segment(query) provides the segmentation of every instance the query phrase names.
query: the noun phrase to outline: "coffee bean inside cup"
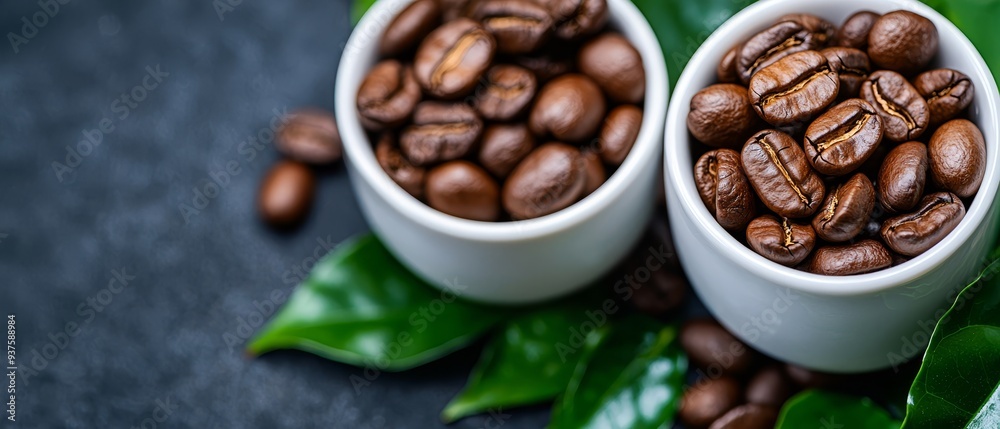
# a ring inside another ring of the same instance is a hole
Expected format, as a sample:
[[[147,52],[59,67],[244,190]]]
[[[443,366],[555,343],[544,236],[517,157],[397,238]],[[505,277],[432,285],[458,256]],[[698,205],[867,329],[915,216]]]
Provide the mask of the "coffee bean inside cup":
[[[838,276],[863,274],[903,264],[941,242],[957,228],[984,181],[987,155],[995,143],[987,141],[969,111],[975,96],[975,86],[968,75],[934,62],[938,52],[938,30],[931,20],[906,10],[881,14],[863,10],[854,12],[840,27],[807,12],[779,17],[745,40],[728,41],[734,47],[722,54],[712,75],[717,80],[691,97],[686,123],[691,134],[694,184],[708,213],[738,241],[769,262],[817,274]]]
[[[356,100],[359,121],[368,132],[378,162],[389,178],[408,193],[440,212],[466,219],[491,222],[526,220],[544,216],[566,209],[602,187],[627,159],[641,134],[647,77],[642,56],[629,39],[609,24],[607,0],[416,0],[392,19],[378,42],[380,57],[359,87]],[[746,120],[757,120],[748,102],[743,105]]]

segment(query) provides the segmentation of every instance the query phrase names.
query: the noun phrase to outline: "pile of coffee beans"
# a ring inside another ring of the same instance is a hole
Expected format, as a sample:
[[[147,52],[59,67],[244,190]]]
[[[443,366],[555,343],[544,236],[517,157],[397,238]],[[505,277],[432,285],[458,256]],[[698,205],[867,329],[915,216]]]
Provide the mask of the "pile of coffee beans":
[[[645,75],[641,55],[623,36],[607,29],[608,8],[605,0],[415,0],[390,22],[378,45],[381,58],[361,84],[356,98],[361,124],[372,136],[376,158],[385,172],[408,193],[443,213],[477,221],[501,221],[537,218],[562,210],[595,191],[624,160],[637,138],[644,113],[640,107],[645,95]]]
[[[305,108],[293,112],[282,118],[282,123],[275,135],[274,145],[285,158],[273,166],[262,182],[258,196],[258,211],[263,220],[273,227],[287,229],[299,225],[309,212],[315,195],[316,179],[312,168],[328,166],[337,163],[342,157],[342,141],[333,115],[325,110],[310,108]]]
[[[697,187],[704,204],[722,226],[758,254],[777,263],[823,275],[850,275],[871,272],[902,263],[936,245],[959,224],[985,175],[986,147],[983,135],[974,123],[964,118],[974,96],[974,85],[964,73],[946,68],[928,69],[938,51],[938,31],[929,19],[905,10],[881,15],[865,11],[852,15],[840,28],[816,15],[790,14],[728,51],[717,68],[718,83],[703,89],[691,99],[687,125],[696,141],[692,151],[701,155],[693,168]]]

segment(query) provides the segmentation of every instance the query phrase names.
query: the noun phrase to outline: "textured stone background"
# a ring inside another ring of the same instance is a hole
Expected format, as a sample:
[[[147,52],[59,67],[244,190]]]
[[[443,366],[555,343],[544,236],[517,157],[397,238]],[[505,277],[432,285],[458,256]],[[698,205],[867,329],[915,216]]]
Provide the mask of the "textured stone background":
[[[154,416],[160,403],[168,403],[172,413],[155,427],[200,428],[422,428],[439,426],[437,414],[462,385],[479,352],[478,346],[405,374],[384,374],[357,396],[347,378],[359,370],[298,352],[279,352],[251,361],[227,346],[222,335],[238,333],[239,319],[255,313],[254,301],[265,301],[273,290],[291,291],[283,273],[301,265],[324,242],[337,242],[367,229],[341,168],[323,176],[313,217],[292,236],[271,232],[258,222],[252,206],[258,181],[277,157],[270,149],[251,156],[239,145],[267,127],[276,110],[312,104],[332,110],[334,73],[349,31],[348,0],[243,1],[220,18],[211,1],[68,1],[15,53],[6,33],[21,34],[23,21],[42,10],[36,0],[2,2],[0,13],[0,120],[0,312],[17,314],[20,367],[36,364],[37,375],[21,372],[17,424],[4,420],[0,427],[51,428],[137,427]],[[240,170],[201,212],[186,220],[178,209],[232,160]],[[66,163],[67,147],[76,148],[87,130],[99,129],[102,121],[113,128],[71,171],[56,175],[52,162]],[[169,74],[133,108],[116,100],[142,83],[149,66]],[[504,427],[542,427],[547,420],[547,407],[513,410]],[[483,428],[487,419],[475,416],[455,424],[456,428]],[[116,272],[135,277],[124,288],[108,287]],[[73,337],[64,334],[67,323],[77,324]],[[105,300],[98,313],[88,299]]]

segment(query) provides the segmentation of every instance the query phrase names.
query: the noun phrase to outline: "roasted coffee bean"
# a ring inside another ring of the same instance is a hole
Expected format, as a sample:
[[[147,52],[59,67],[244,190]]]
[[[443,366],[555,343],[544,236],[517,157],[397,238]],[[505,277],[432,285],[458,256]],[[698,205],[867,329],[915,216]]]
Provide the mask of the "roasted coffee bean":
[[[871,74],[862,85],[860,96],[874,107],[883,120],[884,136],[893,142],[902,142],[918,138],[929,127],[930,113],[927,103],[917,90],[901,75],[893,71],[881,70]]]
[[[690,360],[696,367],[707,371],[711,374],[741,375],[746,373],[753,365],[757,357],[757,353],[745,345],[717,322],[713,320],[703,319],[695,319],[687,321],[683,326],[680,333],[681,345]]]
[[[947,192],[940,192],[928,195],[922,199],[915,212],[888,219],[883,225],[881,231],[881,237],[889,248],[902,255],[912,257],[922,254],[941,241],[958,226],[966,212],[964,205],[957,195]]]
[[[360,117],[360,121],[365,128],[372,131],[379,131],[399,126],[406,122],[421,99],[421,90],[414,76],[412,68],[404,65],[395,60],[386,60],[377,64],[360,85],[357,97],[357,106]]]
[[[583,160],[579,150],[574,147],[560,143],[547,143],[537,148],[515,168],[508,178],[502,190],[502,205],[515,220],[536,218],[559,211],[571,205],[581,198],[587,181],[587,176]]]
[[[300,163],[292,161],[281,161],[271,169],[261,184],[258,199],[258,210],[263,219],[270,225],[280,228],[286,228],[294,226],[301,222],[309,212],[314,197],[315,187],[315,177],[308,167]]]
[[[744,171],[757,194],[768,208],[783,217],[798,218],[811,216],[821,207],[825,192],[824,184],[817,174],[813,171],[804,153],[796,141],[789,135],[773,130],[765,130],[756,134],[744,145],[741,156]]]
[[[587,35],[595,33],[604,27],[608,19],[608,10],[606,0],[537,0],[544,5],[547,5],[550,12],[556,21],[555,34],[559,37],[566,40],[575,40]]]
[[[815,15],[803,13],[794,13],[782,16],[776,22],[784,22],[788,21],[795,22],[801,25],[813,35],[813,40],[816,45],[821,47],[826,45],[832,41],[838,28],[834,24],[822,18]]]
[[[604,33],[584,44],[579,52],[577,64],[581,72],[594,80],[611,100],[622,103],[639,104],[644,98],[646,80],[642,57],[627,39],[617,33]]]
[[[511,54],[522,54],[535,51],[546,41],[554,24],[551,16],[546,8],[534,1],[528,0],[483,0],[476,5],[472,17],[480,22],[496,39],[499,52]]]
[[[926,67],[937,53],[939,42],[938,32],[935,25],[929,19],[909,11],[900,10],[885,14],[875,21],[869,33],[868,53],[871,59],[878,67],[895,71],[903,74],[910,75]]]
[[[309,164],[318,165],[325,165],[339,161],[342,156],[342,142],[335,119],[329,112],[318,109],[305,109],[295,111],[287,116],[275,136],[275,144],[277,149],[286,156],[292,159]]]
[[[960,72],[949,69],[936,69],[918,75],[913,82],[914,86],[927,103],[930,111],[930,126],[936,126],[944,123],[956,117],[970,105],[974,98],[975,88],[968,76]]]
[[[390,131],[381,135],[376,146],[376,159],[381,167],[388,175],[395,182],[407,192],[418,199],[422,199],[424,195],[424,187],[426,172],[424,168],[413,166],[399,150],[395,137]]]
[[[821,174],[839,176],[849,173],[857,169],[869,159],[881,142],[883,134],[883,128],[881,119],[870,104],[860,99],[851,99],[833,107],[810,124],[805,133],[804,151],[811,165]]]
[[[438,1],[443,11],[443,22],[450,22],[462,17],[467,17],[471,14],[471,10],[478,2],[478,0],[435,0]]]
[[[525,124],[495,124],[487,127],[483,133],[481,145],[478,156],[479,164],[496,177],[500,179],[506,178],[510,173],[535,147],[535,140]]]
[[[584,161],[585,172],[586,176],[586,182],[583,194],[589,195],[598,189],[607,179],[607,173],[600,155],[596,151],[586,149],[581,151],[581,155]]]
[[[498,220],[500,215],[499,187],[495,180],[482,168],[468,161],[460,160],[446,163],[434,168],[428,172],[426,182],[426,196],[428,205],[437,210],[450,215],[466,219],[489,222]]]
[[[860,11],[850,16],[842,26],[836,35],[836,45],[863,50],[867,50],[868,46],[869,33],[875,22],[882,15],[869,11]]]
[[[457,159],[468,155],[479,140],[483,129],[483,123],[472,108],[463,103],[447,103],[427,101],[418,105],[414,111],[413,124],[404,129],[401,135],[400,144],[402,151],[413,164],[421,166]]]
[[[382,57],[389,57],[399,55],[415,47],[417,43],[429,34],[441,22],[442,8],[437,0],[416,0],[400,12],[390,23],[386,28],[379,45],[379,52]]]
[[[789,55],[804,51],[823,48],[823,42],[815,39],[815,34],[798,22],[794,21],[780,22],[750,38],[741,47],[736,58],[737,71],[741,81],[745,84],[750,82],[752,76],[764,68]]]
[[[978,191],[984,178],[986,165],[986,150],[984,136],[976,125],[970,121],[963,119],[956,119],[943,124],[933,135],[928,146],[931,174],[935,183],[942,188],[952,192],[963,198],[973,197]]]
[[[678,415],[682,423],[687,427],[695,429],[706,428],[740,403],[740,384],[735,380],[727,376],[715,379],[704,379],[685,391],[678,411]]]
[[[784,404],[786,400],[794,394],[796,390],[791,380],[784,371],[782,367],[777,365],[770,365],[757,372],[750,380],[747,385],[745,396],[745,400],[750,403],[780,407]]]
[[[680,307],[684,300],[688,286],[687,280],[683,274],[665,269],[651,270],[650,280],[640,285],[635,291],[632,301],[636,309],[641,313],[660,318],[668,316]],[[637,269],[641,267],[633,267]]]
[[[858,97],[861,86],[868,76],[871,70],[870,63],[866,53],[857,49],[842,47],[831,47],[820,51],[827,58],[830,68],[838,75],[840,82],[840,86],[839,97],[844,98]]]
[[[562,49],[555,48],[544,50],[543,52],[530,55],[517,56],[513,60],[514,63],[533,72],[540,83],[545,83],[556,77],[573,72],[575,58],[571,57],[574,50],[568,47],[561,47]]]
[[[451,99],[461,97],[473,90],[475,86],[492,62],[496,49],[496,40],[479,23],[465,18],[460,18],[440,26],[425,38],[418,49],[414,62],[415,77],[420,86],[429,94],[439,98]]]
[[[562,141],[575,142],[582,142],[594,136],[604,117],[606,110],[605,99],[598,86],[588,77],[578,74],[568,74],[555,79],[542,87],[530,114],[529,127],[536,135],[542,137],[550,135]]]
[[[725,54],[717,67],[717,77],[720,83],[741,83],[737,68],[737,57],[742,45],[737,45],[732,48]]]
[[[759,254],[772,261],[785,266],[795,266],[807,258],[815,246],[816,242],[816,233],[810,225],[795,223],[787,218],[780,218],[770,215],[764,215],[753,220],[747,228],[746,237],[749,247]]]
[[[857,173],[847,181],[830,192],[827,196],[822,208],[812,221],[813,228],[821,239],[831,242],[844,242],[853,239],[864,230],[869,221],[875,205],[875,189],[867,176],[861,173]]]
[[[755,404],[745,404],[732,409],[714,422],[708,429],[773,429],[778,417],[778,408],[770,406]]]
[[[525,113],[536,93],[538,84],[537,80],[532,72],[524,68],[511,65],[498,65],[489,69],[485,75],[484,84],[477,90],[474,103],[477,110],[483,118],[496,121],[509,121]]]
[[[749,92],[750,100],[758,114],[766,121],[774,125],[787,125],[804,122],[816,116],[835,101],[839,93],[840,83],[837,73],[831,69],[825,56],[816,51],[805,51],[787,56],[762,69],[754,75],[750,81]]]
[[[604,161],[610,165],[620,166],[631,150],[637,138],[642,125],[643,115],[642,110],[632,105],[622,105],[609,112],[600,131],[598,142],[599,153]]]
[[[695,168],[695,182],[703,202],[722,227],[729,229],[742,229],[753,218],[755,209],[755,200],[751,186],[742,169],[739,153],[729,149],[719,149],[705,153],[697,162]]]
[[[815,274],[838,276],[854,275],[868,273],[890,267],[893,260],[887,249],[878,241],[867,239],[854,244],[835,246],[822,247],[817,250],[808,267],[808,271]]]
[[[735,84],[716,84],[703,89],[693,96],[690,103],[690,110],[687,117],[687,127],[697,140],[714,147],[737,149],[757,130],[763,125],[752,105],[746,88]]]
[[[845,376],[811,370],[791,364],[785,364],[785,370],[790,379],[802,388],[813,389],[828,389],[837,387],[845,383]]]
[[[882,207],[891,213],[905,212],[914,208],[921,199],[925,185],[928,166],[928,152],[926,146],[919,142],[908,142],[894,148],[886,157],[879,172],[877,192],[878,200]]]

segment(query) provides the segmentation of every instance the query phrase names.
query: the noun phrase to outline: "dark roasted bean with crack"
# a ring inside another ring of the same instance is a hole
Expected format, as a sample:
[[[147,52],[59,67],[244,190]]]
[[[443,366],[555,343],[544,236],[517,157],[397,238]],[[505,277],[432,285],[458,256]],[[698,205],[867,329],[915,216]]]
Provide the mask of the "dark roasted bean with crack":
[[[839,94],[840,82],[837,73],[831,69],[825,56],[816,51],[806,51],[787,56],[754,74],[750,82],[749,91],[750,100],[758,114],[767,122],[777,126],[788,125],[805,122],[813,118],[833,103]]]
[[[939,192],[924,197],[916,211],[889,219],[882,225],[881,236],[887,245],[894,251],[902,255],[911,257],[919,255],[928,250],[942,240],[959,225],[966,212],[964,205],[957,195],[946,192]]]
[[[493,35],[496,40],[499,52],[510,54],[522,54],[535,51],[546,41],[554,24],[551,16],[546,8],[534,1],[528,0],[486,0],[478,3],[474,8],[472,17],[482,23],[483,27]]]
[[[789,55],[803,51],[823,48],[822,43],[814,38],[815,34],[807,29],[800,23],[793,21],[784,21],[776,24],[752,37],[741,46],[736,57],[736,70],[741,81],[745,84],[749,83],[752,76],[762,69]]]
[[[875,205],[875,190],[870,180],[863,174],[859,173],[827,194],[822,208],[812,221],[813,228],[821,239],[831,242],[844,242],[853,239],[863,231],[869,220]]]
[[[695,167],[695,182],[703,202],[721,226],[727,229],[742,229],[752,218],[754,214],[755,200],[751,186],[742,170],[740,157],[739,153],[729,149],[719,149],[705,153],[698,161]]]
[[[751,249],[768,259],[785,266],[794,266],[805,260],[812,251],[816,243],[816,233],[809,224],[797,224],[786,218],[780,218],[770,215],[765,215],[753,220],[747,228],[746,233],[747,242]]]
[[[974,98],[975,88],[968,76],[960,72],[950,69],[936,69],[918,75],[913,82],[914,86],[927,103],[930,111],[930,126],[936,126],[944,123],[956,117],[969,106]]]
[[[400,140],[400,147],[409,160],[416,165],[423,166],[456,159],[463,157],[470,153],[480,138],[483,128],[482,121],[470,106],[460,103],[445,103],[428,101],[418,105],[413,116],[413,124],[403,130]]]
[[[895,142],[902,142],[918,138],[926,131],[930,120],[930,113],[927,103],[917,90],[900,74],[892,71],[883,70],[872,73],[862,85],[861,97],[872,105],[881,117],[885,128],[884,137]]]
[[[868,76],[871,70],[870,62],[865,52],[856,49],[841,47],[831,47],[820,51],[827,58],[830,68],[837,73],[840,83],[840,88],[839,95],[842,99],[847,98],[857,97],[860,92],[861,86]]]
[[[817,250],[808,267],[808,271],[815,274],[838,276],[854,275],[867,273],[883,269],[891,266],[892,258],[888,250],[878,241],[867,239],[857,243],[848,245],[823,247]]]
[[[414,61],[415,76],[421,87],[429,94],[439,98],[450,99],[461,97],[472,91],[493,60],[496,49],[496,40],[478,23],[466,18],[460,18],[439,27],[424,39],[417,52]]]
[[[821,174],[838,176],[847,174],[859,168],[875,151],[882,141],[883,129],[881,119],[870,104],[860,99],[850,99],[832,108],[815,120],[806,130],[803,148],[812,166]]]
[[[813,215],[821,206],[826,191],[823,182],[810,166],[806,156],[799,145],[790,135],[774,130],[765,130],[756,134],[744,145],[741,156],[744,172],[765,205],[780,216],[794,218],[800,218]]]

